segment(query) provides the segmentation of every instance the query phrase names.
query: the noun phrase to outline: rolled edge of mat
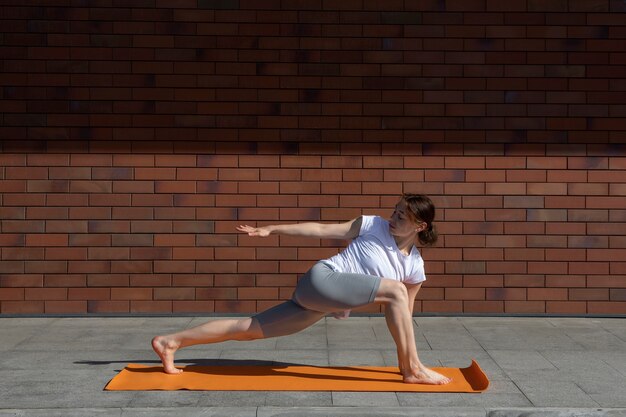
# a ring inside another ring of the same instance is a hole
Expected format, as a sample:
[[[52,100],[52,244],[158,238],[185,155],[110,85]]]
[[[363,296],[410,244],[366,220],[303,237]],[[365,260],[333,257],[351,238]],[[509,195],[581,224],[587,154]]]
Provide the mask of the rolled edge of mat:
[[[484,372],[480,367],[476,361],[473,358],[470,367],[460,369],[466,379],[470,384],[472,388],[475,392],[482,392],[488,389],[489,385],[489,380]]]

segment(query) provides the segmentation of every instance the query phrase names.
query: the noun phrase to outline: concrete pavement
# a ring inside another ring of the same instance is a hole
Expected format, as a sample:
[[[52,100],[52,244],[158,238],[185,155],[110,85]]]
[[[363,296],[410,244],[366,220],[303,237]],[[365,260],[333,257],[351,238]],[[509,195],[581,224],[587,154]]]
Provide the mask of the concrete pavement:
[[[197,325],[214,317],[82,317],[78,318],[0,318],[0,416],[219,416],[263,417],[286,416],[467,416],[475,417],[536,416],[626,416],[626,318],[432,317],[414,318],[417,345],[422,361],[431,366],[467,367],[475,358],[491,380],[490,390],[480,394],[436,393],[305,392],[216,392],[178,391],[116,392],[102,391],[107,382],[128,363],[157,364],[158,360],[150,348],[150,339],[154,335]],[[351,365],[396,366],[395,348],[383,317],[353,317],[347,320],[326,319],[299,334],[280,338],[247,342],[231,342],[191,347],[177,352],[177,365],[203,364],[285,363],[330,366]]]

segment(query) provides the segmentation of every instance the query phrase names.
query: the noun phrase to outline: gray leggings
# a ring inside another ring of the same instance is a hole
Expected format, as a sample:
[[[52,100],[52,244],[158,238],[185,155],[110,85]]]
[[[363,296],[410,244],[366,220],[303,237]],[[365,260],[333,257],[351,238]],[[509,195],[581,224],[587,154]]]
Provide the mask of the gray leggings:
[[[295,333],[308,327],[322,318],[329,313],[347,310],[372,303],[380,286],[381,278],[376,276],[350,273],[341,273],[333,271],[331,267],[321,260],[311,268],[299,281],[293,295],[292,299],[258,314],[254,316],[261,326],[264,337],[276,337]]]

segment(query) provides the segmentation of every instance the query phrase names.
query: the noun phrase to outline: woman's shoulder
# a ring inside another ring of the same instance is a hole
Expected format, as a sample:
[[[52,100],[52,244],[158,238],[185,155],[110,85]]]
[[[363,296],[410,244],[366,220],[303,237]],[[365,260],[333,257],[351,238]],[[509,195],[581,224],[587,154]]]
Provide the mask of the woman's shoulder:
[[[369,222],[370,222],[375,225],[388,225],[388,220],[378,215],[364,215],[362,216],[365,220],[366,217]]]
[[[376,234],[384,236],[387,238],[391,238],[389,227],[389,221],[385,218],[375,215],[377,216],[373,216],[372,223],[372,228]]]
[[[384,229],[384,227],[389,224],[386,220],[379,216],[375,215],[361,215],[362,223],[361,230],[368,232],[378,232]]]

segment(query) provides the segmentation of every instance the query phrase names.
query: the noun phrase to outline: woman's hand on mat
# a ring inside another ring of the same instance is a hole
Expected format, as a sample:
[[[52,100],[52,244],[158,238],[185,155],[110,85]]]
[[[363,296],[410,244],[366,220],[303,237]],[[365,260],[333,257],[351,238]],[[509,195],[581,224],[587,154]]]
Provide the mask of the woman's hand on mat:
[[[262,237],[267,237],[270,233],[270,232],[267,228],[261,227],[258,228],[247,225],[241,225],[236,228],[236,229],[241,232],[247,233],[249,236]]]

